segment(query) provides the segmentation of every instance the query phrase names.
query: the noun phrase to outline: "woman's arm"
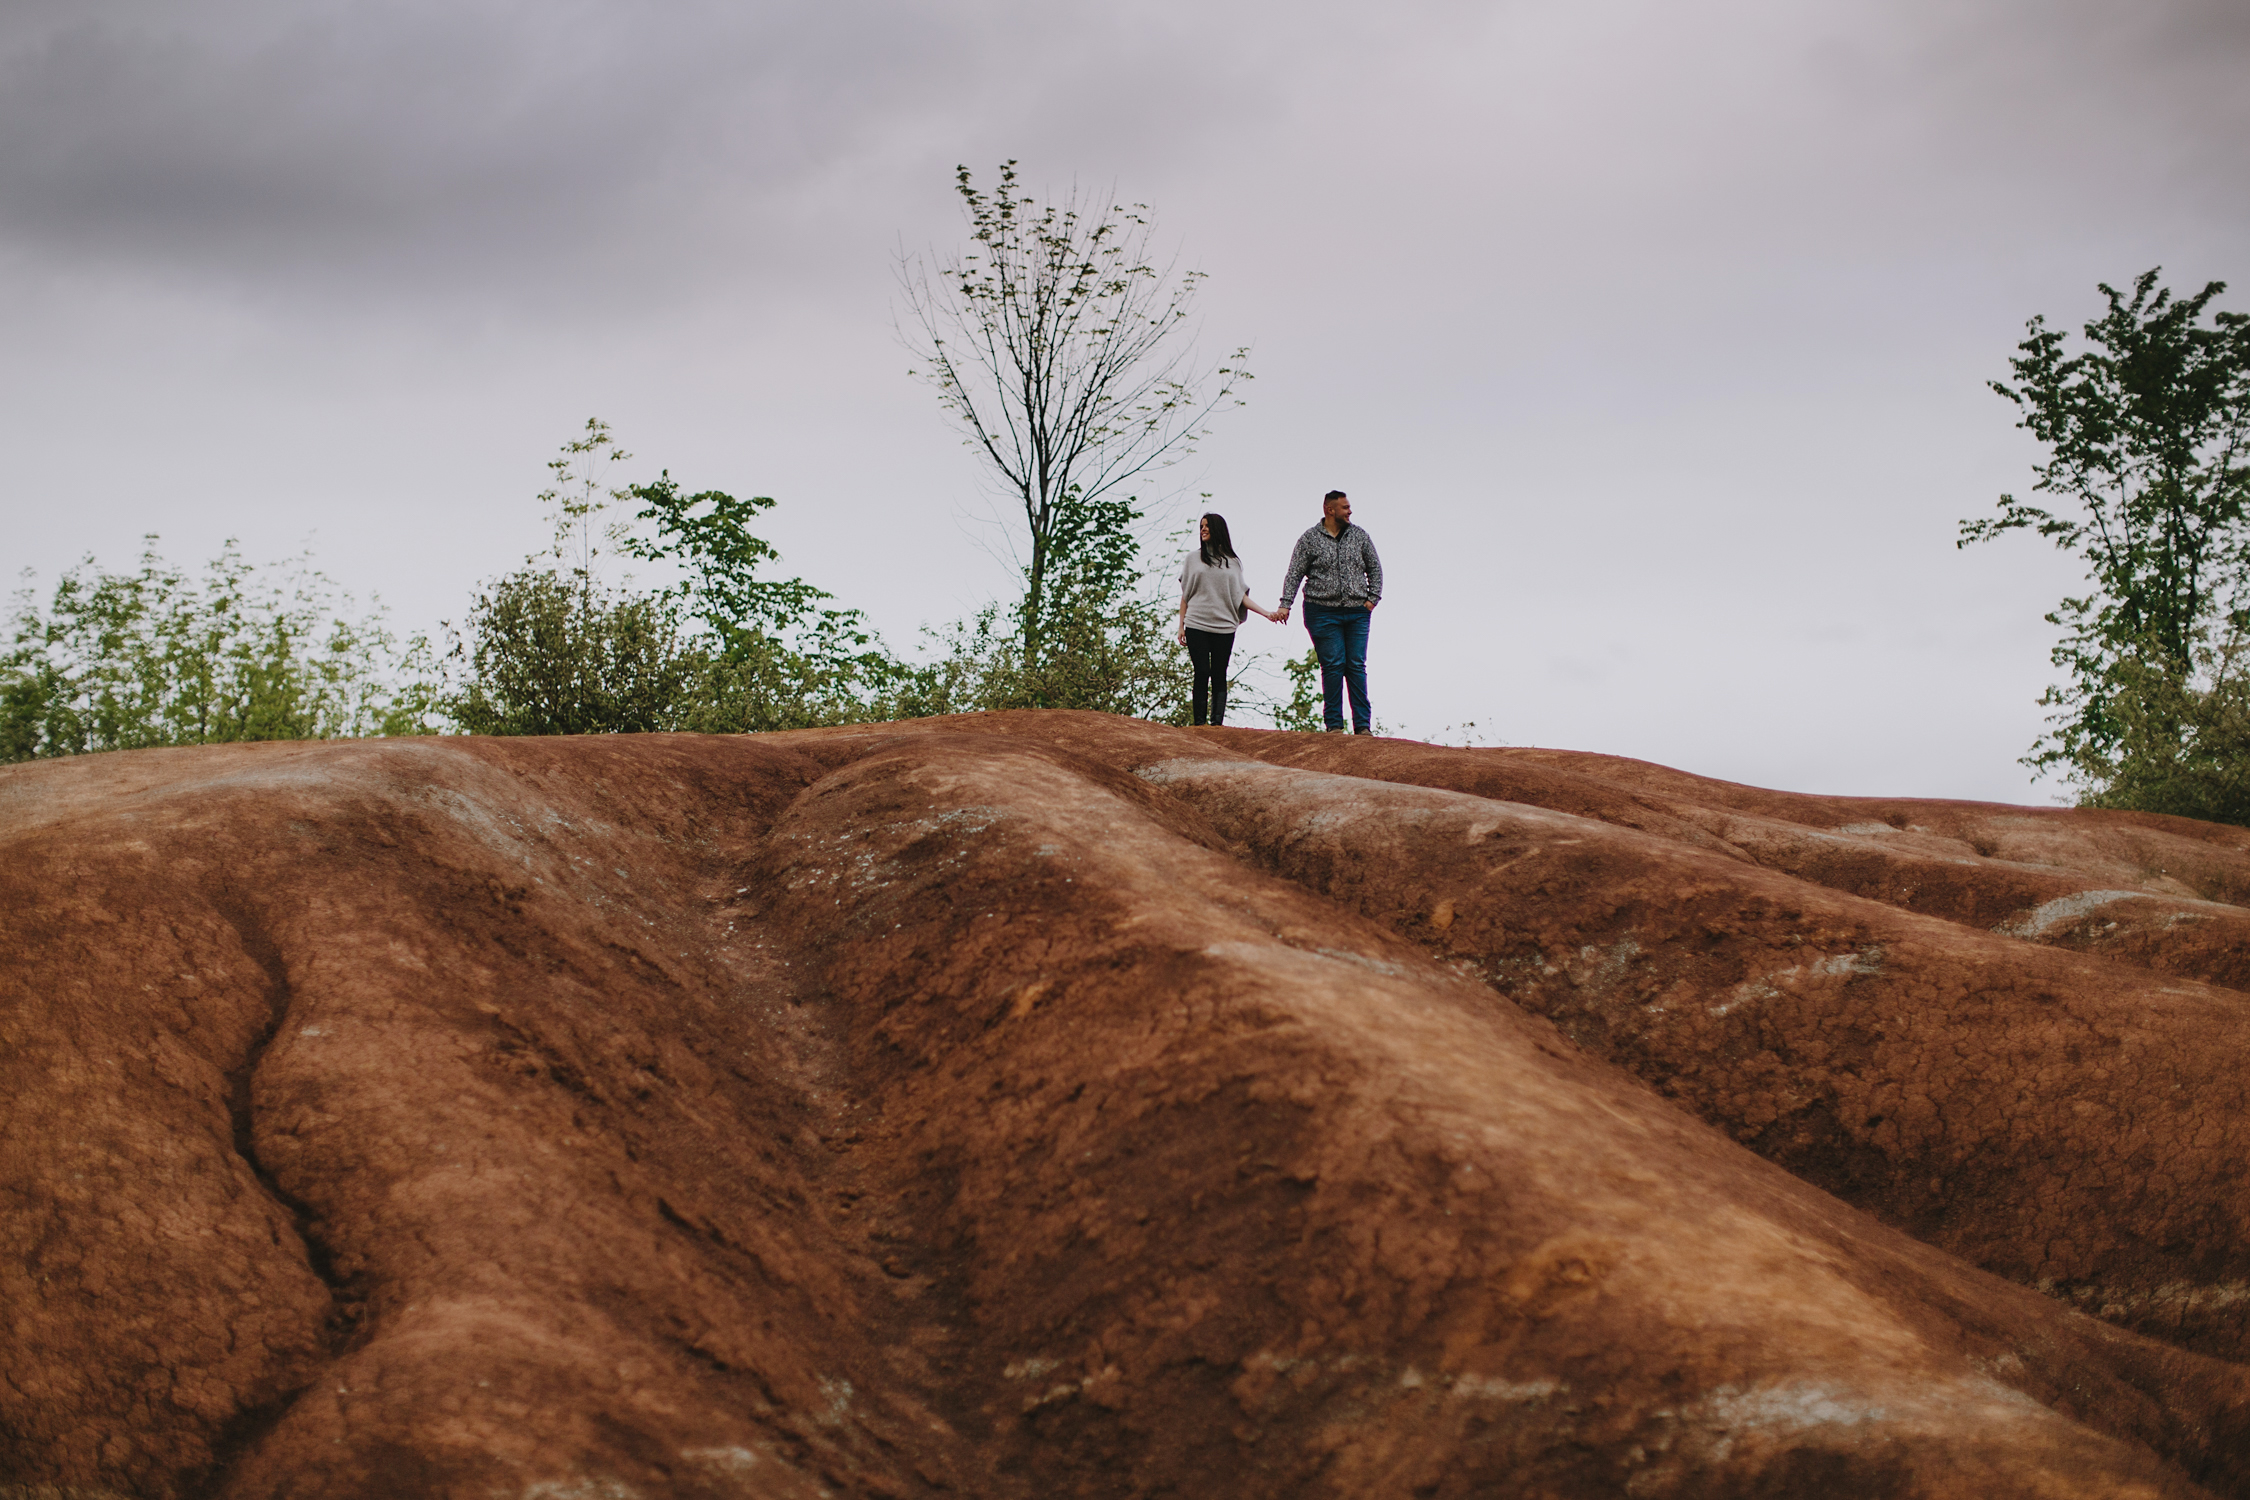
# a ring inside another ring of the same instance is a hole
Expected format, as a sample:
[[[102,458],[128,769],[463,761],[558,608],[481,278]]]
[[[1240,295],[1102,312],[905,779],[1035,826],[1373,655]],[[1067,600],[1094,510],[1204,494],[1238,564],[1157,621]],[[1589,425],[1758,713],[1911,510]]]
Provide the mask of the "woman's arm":
[[[1258,606],[1246,588],[1242,601],[1248,610],[1276,623],[1281,623],[1281,616]]]
[[[1177,632],[1177,639],[1184,646],[1186,642],[1186,635],[1185,616],[1187,608],[1187,598],[1183,595],[1179,606]]]

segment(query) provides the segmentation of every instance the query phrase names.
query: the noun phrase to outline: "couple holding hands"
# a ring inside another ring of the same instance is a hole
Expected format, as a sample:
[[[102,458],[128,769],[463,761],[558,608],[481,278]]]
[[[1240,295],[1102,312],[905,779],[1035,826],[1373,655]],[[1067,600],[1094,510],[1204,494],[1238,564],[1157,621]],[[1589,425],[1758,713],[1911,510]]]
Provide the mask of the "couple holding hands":
[[[1188,552],[1182,567],[1179,636],[1193,661],[1192,720],[1195,725],[1223,724],[1228,666],[1236,626],[1252,611],[1278,623],[1286,623],[1300,581],[1305,589],[1305,621],[1321,670],[1325,729],[1340,732],[1345,726],[1342,701],[1348,688],[1355,734],[1373,733],[1365,676],[1365,658],[1371,615],[1382,594],[1382,570],[1374,544],[1365,530],[1351,523],[1352,506],[1346,493],[1333,489],[1324,497],[1322,520],[1297,538],[1275,611],[1263,610],[1251,598],[1224,518],[1212,512],[1200,518],[1200,548]]]

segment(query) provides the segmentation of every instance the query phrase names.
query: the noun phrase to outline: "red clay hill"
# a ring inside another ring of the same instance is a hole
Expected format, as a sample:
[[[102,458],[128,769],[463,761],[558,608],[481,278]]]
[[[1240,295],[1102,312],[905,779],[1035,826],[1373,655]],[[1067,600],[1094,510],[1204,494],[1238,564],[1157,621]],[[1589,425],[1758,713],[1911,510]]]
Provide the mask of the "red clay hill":
[[[0,770],[0,1493],[6,1500],[757,1497],[2190,1496],[2250,1491],[2250,833],[2149,816],[1767,793],[1603,756],[1155,726],[1085,715],[1025,713],[785,735],[272,744],[114,754]]]

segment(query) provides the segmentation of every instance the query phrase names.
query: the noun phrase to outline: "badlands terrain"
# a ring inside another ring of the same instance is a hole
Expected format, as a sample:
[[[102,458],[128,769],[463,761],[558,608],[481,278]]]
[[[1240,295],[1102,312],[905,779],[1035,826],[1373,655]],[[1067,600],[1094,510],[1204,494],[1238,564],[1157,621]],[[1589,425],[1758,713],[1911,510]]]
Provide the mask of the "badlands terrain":
[[[765,1497],[2076,1497],[2250,1495],[2250,832],[2152,816],[1770,793],[1599,755],[1219,730],[1058,713],[993,715],[785,735],[281,743],[113,754],[0,769],[0,1500]]]

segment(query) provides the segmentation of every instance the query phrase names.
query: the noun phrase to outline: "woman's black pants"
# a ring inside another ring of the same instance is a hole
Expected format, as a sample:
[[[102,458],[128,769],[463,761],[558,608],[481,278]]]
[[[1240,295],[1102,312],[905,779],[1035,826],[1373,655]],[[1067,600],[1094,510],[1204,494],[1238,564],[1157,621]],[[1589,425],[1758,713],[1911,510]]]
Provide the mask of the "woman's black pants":
[[[1192,724],[1223,725],[1226,697],[1228,663],[1234,641],[1234,632],[1208,632],[1189,627],[1186,631],[1187,648],[1193,665],[1193,684],[1191,696]]]

